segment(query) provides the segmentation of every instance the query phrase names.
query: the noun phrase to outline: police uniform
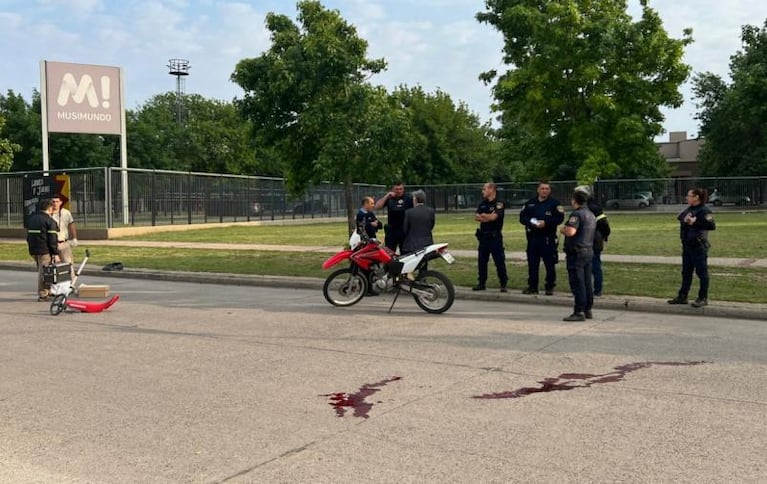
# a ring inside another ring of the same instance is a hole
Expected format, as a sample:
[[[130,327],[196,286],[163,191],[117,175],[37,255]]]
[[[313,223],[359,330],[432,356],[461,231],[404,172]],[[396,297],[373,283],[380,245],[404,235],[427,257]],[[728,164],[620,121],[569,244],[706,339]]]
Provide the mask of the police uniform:
[[[710,246],[708,239],[708,231],[716,229],[714,218],[710,209],[704,203],[696,206],[690,205],[676,217],[680,222],[680,236],[682,244],[682,283],[678,293],[677,302],[687,303],[687,297],[691,287],[693,272],[697,273],[700,283],[697,303],[706,303],[708,298],[709,278],[707,263],[707,257]],[[696,221],[691,225],[685,222],[688,217],[695,217]]]
[[[356,225],[359,232],[364,231],[368,238],[375,239],[378,229],[378,225],[375,223],[377,219],[373,211],[368,211],[362,208],[360,208],[356,216]]]
[[[558,200],[550,197],[542,201],[536,196],[526,202],[519,216],[520,223],[525,226],[527,241],[528,280],[527,293],[537,293],[539,284],[539,270],[540,262],[543,261],[546,272],[545,291],[550,295],[556,284],[556,264],[558,260],[557,248],[558,244],[557,233],[557,226],[564,221],[564,209]],[[545,222],[544,228],[539,228],[532,223],[532,219]]]
[[[596,219],[587,206],[585,204],[571,213],[564,226],[576,228],[575,236],[565,237],[564,248],[570,285],[574,298],[574,308],[573,315],[589,314],[593,305],[592,269],[593,247],[594,234],[596,230]]]
[[[603,288],[603,273],[601,261],[601,254],[604,248],[604,243],[608,241],[611,230],[607,216],[604,212],[601,205],[591,197],[588,201],[588,207],[595,217],[596,221],[596,229],[594,237],[593,248],[594,255],[592,261],[593,286],[594,296],[601,296]]]
[[[401,197],[395,198],[390,198],[386,200],[385,206],[387,210],[388,222],[385,227],[385,246],[395,252],[399,246],[400,250],[405,237],[404,227],[405,211],[414,207],[412,197],[406,194]]]
[[[488,276],[488,263],[491,255],[495,265],[501,288],[505,288],[508,282],[508,278],[505,263],[505,255],[502,234],[505,206],[503,202],[497,200],[488,200],[484,199],[480,204],[476,212],[478,214],[489,214],[494,213],[498,215],[495,220],[481,223],[475,234],[479,242],[478,251],[478,284],[477,289],[484,289]]]
[[[45,283],[43,279],[43,267],[51,264],[53,256],[58,255],[58,226],[55,220],[47,213],[41,211],[31,216],[28,221],[27,226],[27,240],[29,253],[34,259],[36,263],[38,271],[38,285],[37,283],[38,294],[40,298],[48,298],[51,285]]]

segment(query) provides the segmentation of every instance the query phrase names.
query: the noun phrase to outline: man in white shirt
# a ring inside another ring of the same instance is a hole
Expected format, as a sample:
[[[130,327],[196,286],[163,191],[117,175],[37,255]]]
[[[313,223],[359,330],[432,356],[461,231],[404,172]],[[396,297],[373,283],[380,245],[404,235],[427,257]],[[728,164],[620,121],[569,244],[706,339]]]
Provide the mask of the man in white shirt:
[[[60,258],[62,263],[68,263],[72,264],[71,273],[73,282],[75,276],[74,263],[72,250],[78,245],[77,234],[74,220],[70,211],[62,206],[62,199],[57,196],[52,199],[54,211],[52,216],[59,226],[58,239],[58,249]]]

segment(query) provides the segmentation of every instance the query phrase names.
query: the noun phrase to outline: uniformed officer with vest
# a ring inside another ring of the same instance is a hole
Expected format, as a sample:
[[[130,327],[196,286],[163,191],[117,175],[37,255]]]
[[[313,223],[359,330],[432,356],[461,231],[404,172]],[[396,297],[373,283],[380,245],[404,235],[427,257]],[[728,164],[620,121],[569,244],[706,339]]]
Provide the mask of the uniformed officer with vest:
[[[575,188],[576,191],[581,191],[588,196],[587,206],[594,215],[596,220],[596,229],[594,239],[593,249],[594,253],[592,261],[593,287],[594,297],[601,297],[603,289],[603,273],[601,257],[605,245],[611,233],[611,228],[606,214],[601,205],[594,197],[592,187],[588,185],[580,185]]]
[[[558,261],[557,246],[558,248],[557,227],[564,221],[564,208],[557,199],[551,197],[551,187],[549,183],[543,181],[538,184],[537,195],[526,202],[519,216],[519,221],[525,228],[527,240],[528,282],[527,288],[523,290],[523,294],[537,294],[539,290],[539,273],[540,263],[542,260],[546,271],[546,278],[544,287],[546,295],[552,295],[556,282],[556,265]]]
[[[398,248],[402,253],[402,244],[405,238],[404,224],[405,216],[405,211],[413,208],[413,202],[412,197],[406,195],[404,185],[401,181],[397,181],[392,185],[392,190],[376,201],[375,206],[376,210],[380,210],[385,206],[387,210],[388,223],[384,226],[385,234],[385,246],[396,252]]]
[[[35,260],[38,271],[38,301],[47,301],[50,297],[50,285],[45,283],[43,279],[43,267],[59,262],[58,241],[58,225],[52,217],[54,206],[51,199],[42,199],[39,204],[39,211],[29,218],[27,224],[27,240],[29,253]]]
[[[472,288],[476,291],[485,290],[488,276],[488,259],[492,256],[496,269],[500,285],[501,292],[506,292],[508,280],[505,262],[505,254],[502,234],[505,206],[502,201],[497,200],[497,188],[495,183],[489,182],[483,186],[482,194],[483,198],[475,214],[475,219],[480,225],[475,234],[479,242],[478,251],[478,285]]]
[[[573,191],[571,203],[574,209],[561,229],[561,233],[565,236],[564,248],[570,286],[574,297],[574,305],[573,314],[562,319],[566,321],[582,321],[593,318],[592,312],[593,300],[592,275],[593,242],[596,229],[596,219],[587,206],[588,196],[580,191]]]

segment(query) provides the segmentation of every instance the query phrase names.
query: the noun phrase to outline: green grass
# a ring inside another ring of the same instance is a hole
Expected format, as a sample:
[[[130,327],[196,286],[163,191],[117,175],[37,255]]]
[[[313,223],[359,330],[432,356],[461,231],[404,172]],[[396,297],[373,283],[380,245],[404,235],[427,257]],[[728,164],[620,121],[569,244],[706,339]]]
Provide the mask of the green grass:
[[[174,241],[181,242],[222,242],[238,244],[271,244],[340,247],[349,239],[345,222],[278,226],[239,226],[160,233],[129,237],[133,240]],[[613,234],[605,251],[612,254],[673,256],[680,255],[679,226],[674,213],[616,213],[609,216]],[[712,244],[711,257],[767,258],[767,212],[745,213],[723,212],[715,213],[717,229],[709,234]],[[473,235],[477,225],[471,213],[438,214],[434,235],[435,241],[448,242],[453,249],[476,249],[476,241]],[[506,249],[512,251],[525,251],[525,238],[523,228],[518,222],[518,211],[508,211],[504,231]]]

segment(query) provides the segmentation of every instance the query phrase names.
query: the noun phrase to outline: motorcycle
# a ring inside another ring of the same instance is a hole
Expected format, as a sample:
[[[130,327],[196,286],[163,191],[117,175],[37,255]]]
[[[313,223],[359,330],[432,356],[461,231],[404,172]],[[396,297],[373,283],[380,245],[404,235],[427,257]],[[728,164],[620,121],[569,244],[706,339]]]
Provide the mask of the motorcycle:
[[[328,258],[323,264],[323,269],[328,269],[344,261],[350,261],[349,266],[335,271],[328,276],[323,287],[323,295],[330,304],[343,307],[354,305],[370,293],[396,292],[389,311],[391,311],[400,293],[404,291],[412,294],[417,305],[428,313],[439,314],[448,310],[455,301],[455,288],[447,276],[437,271],[427,269],[427,263],[431,260],[441,258],[451,265],[455,260],[447,249],[448,243],[433,244],[412,253],[399,256],[389,249],[376,239],[371,239],[357,232],[352,234],[349,241],[349,247]]]

